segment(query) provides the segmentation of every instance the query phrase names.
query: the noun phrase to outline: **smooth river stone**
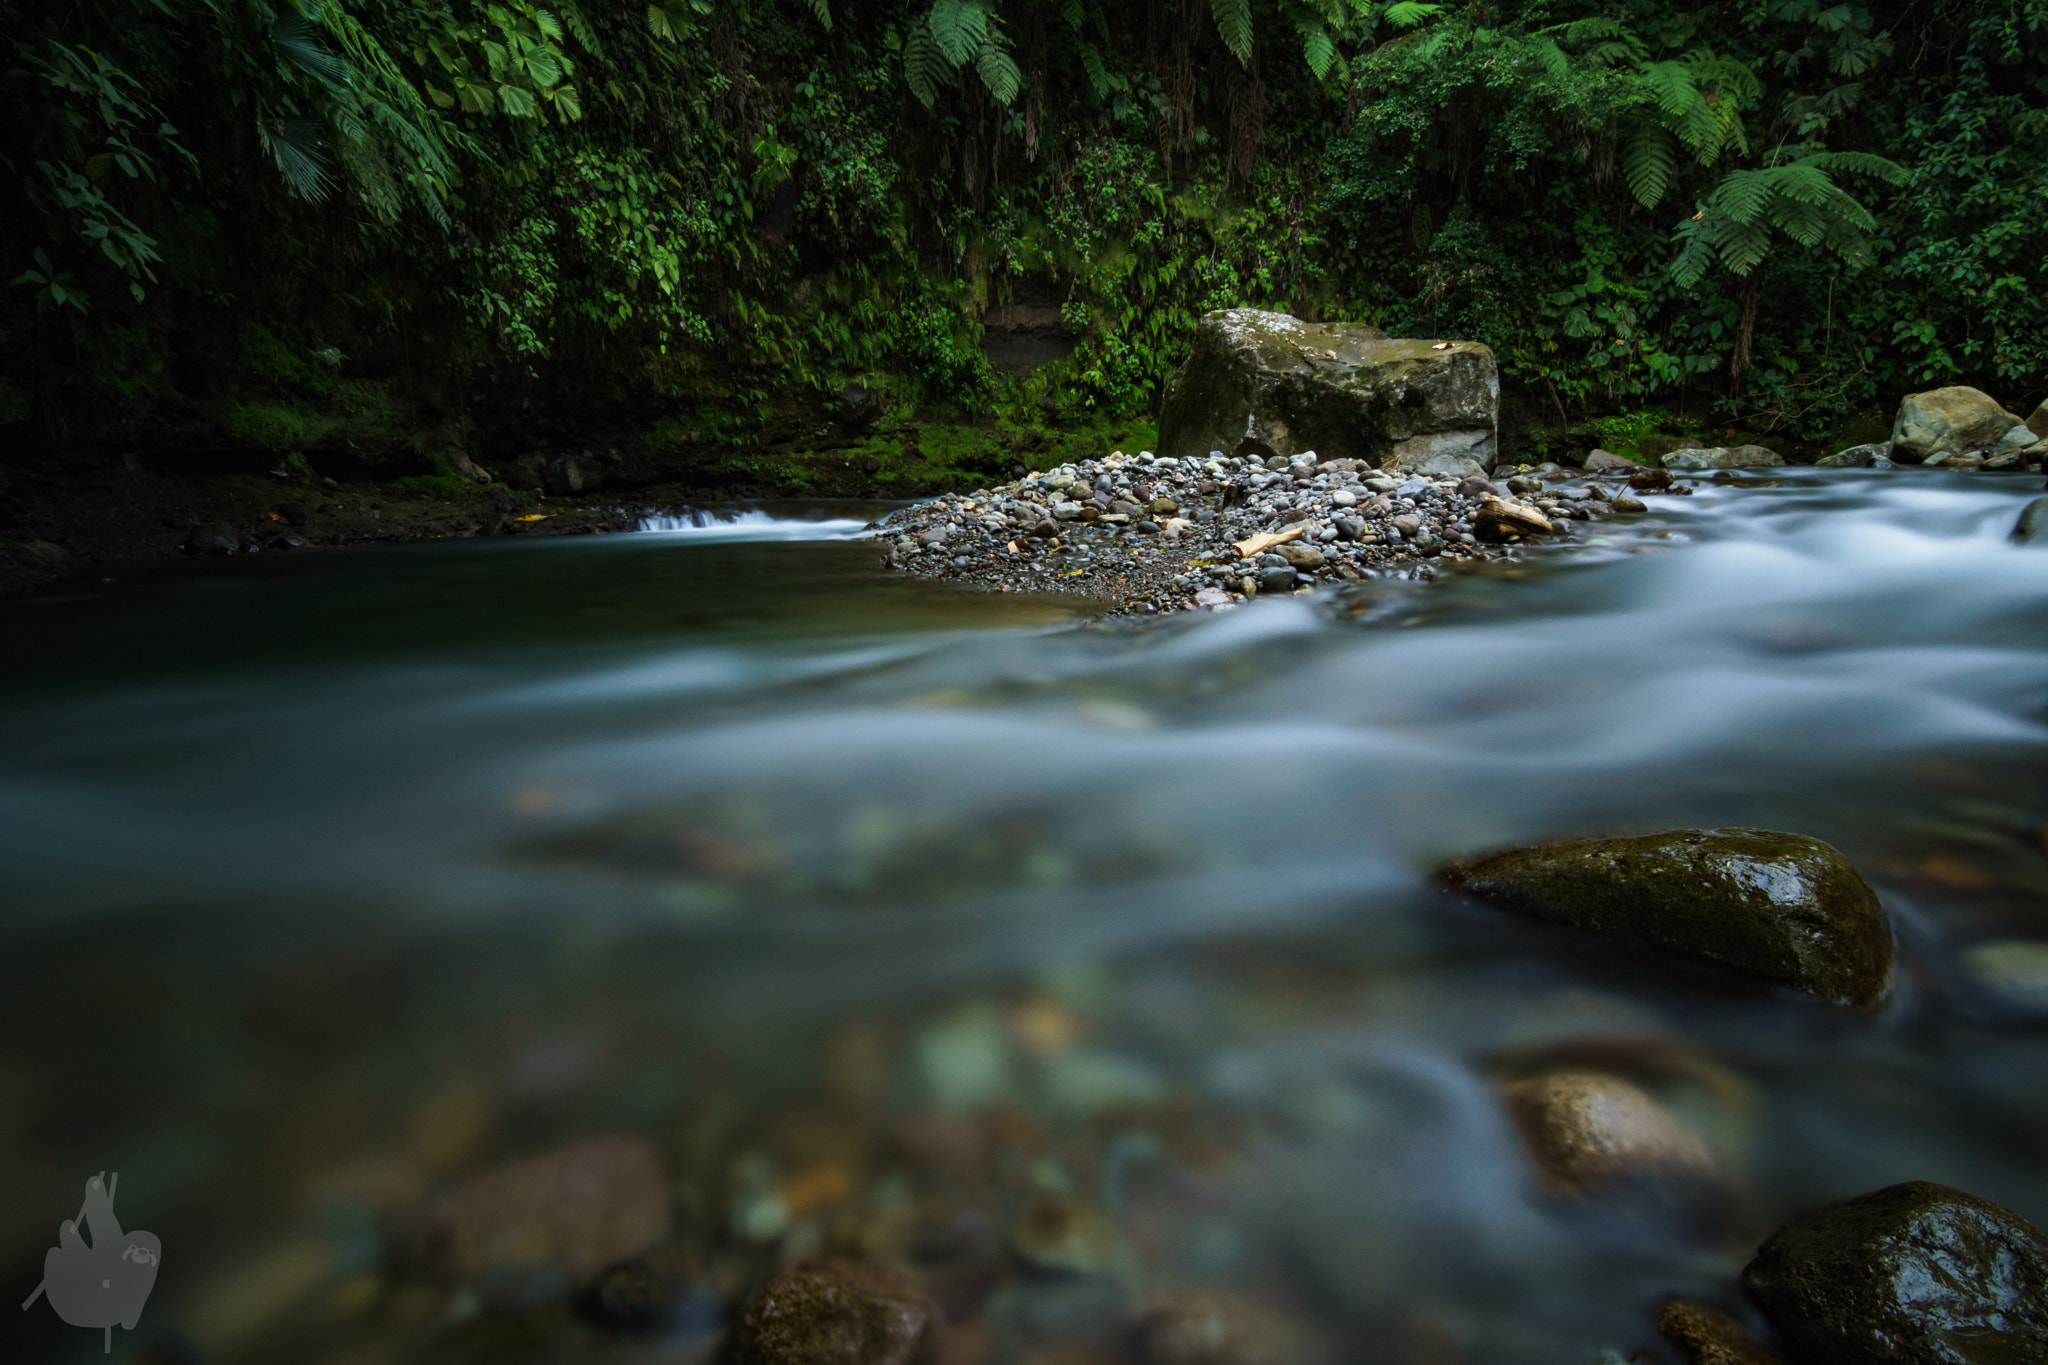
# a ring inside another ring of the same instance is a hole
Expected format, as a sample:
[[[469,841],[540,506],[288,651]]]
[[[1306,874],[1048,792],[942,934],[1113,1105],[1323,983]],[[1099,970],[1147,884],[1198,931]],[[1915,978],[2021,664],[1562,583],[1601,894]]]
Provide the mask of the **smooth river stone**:
[[[1763,985],[1796,990],[1836,1004],[1863,1006],[1879,1001],[1889,985],[1893,949],[1889,925],[1875,892],[1847,859],[1829,844],[1802,835],[1736,828],[1583,839],[1524,847],[1445,864],[1438,876],[1450,887],[1524,914],[1604,935],[1620,942],[1725,969]]]
[[[1808,1365],[2011,1365],[2048,1361],[2048,1239],[2026,1219],[1994,1203],[1940,1184],[1913,1182],[1888,1187],[1806,1213],[1771,1235],[1742,1273],[1742,1288],[1800,1360]]]

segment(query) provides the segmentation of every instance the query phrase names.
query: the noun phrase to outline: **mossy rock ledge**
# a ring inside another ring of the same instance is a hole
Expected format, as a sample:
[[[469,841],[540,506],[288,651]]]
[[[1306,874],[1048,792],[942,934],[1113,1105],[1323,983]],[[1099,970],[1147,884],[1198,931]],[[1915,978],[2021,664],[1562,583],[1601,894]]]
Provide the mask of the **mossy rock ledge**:
[[[1801,1361],[1813,1365],[2010,1365],[2048,1361],[2048,1239],[2028,1220],[1990,1201],[1939,1184],[1910,1181],[1832,1204],[1797,1217],[1766,1240],[1742,1274],[1743,1289]]]
[[[1874,891],[1848,859],[1832,846],[1807,836],[1754,829],[1671,830],[1638,836],[1588,838],[1528,846],[1446,863],[1437,875],[1450,888],[1534,917],[1598,933],[1627,944],[1726,969],[1763,985],[1797,991],[1837,1004],[1863,1006],[1880,1000],[1889,987],[1893,950],[1889,923]]]

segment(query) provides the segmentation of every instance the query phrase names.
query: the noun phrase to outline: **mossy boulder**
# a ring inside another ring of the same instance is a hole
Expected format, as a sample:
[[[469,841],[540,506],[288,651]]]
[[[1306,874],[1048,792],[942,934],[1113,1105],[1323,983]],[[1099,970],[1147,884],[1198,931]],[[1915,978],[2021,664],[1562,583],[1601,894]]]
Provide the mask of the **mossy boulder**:
[[[1596,932],[1631,945],[1726,969],[1763,985],[1799,991],[1834,1003],[1861,1006],[1876,1002],[1887,990],[1892,962],[1892,933],[1876,894],[1848,859],[1825,842],[1796,834],[1734,828],[1581,839],[1524,847],[1448,863],[1438,873],[1445,885],[1537,918]]]
[[[1802,1361],[1814,1365],[2011,1365],[2048,1360],[2048,1239],[2024,1217],[1987,1200],[1927,1181],[1889,1187],[1814,1210],[1785,1225],[1765,1241],[1742,1274],[1742,1288]]]
[[[1391,338],[1369,325],[1308,323],[1286,314],[1239,308],[1209,313],[1200,320],[1189,359],[1167,382],[1158,449],[1168,456],[1204,458],[1213,450],[1244,457],[1290,456],[1313,450],[1322,460],[1357,459],[1392,469],[1459,477],[1482,474],[1496,452],[1499,379],[1491,350],[1480,343]]]

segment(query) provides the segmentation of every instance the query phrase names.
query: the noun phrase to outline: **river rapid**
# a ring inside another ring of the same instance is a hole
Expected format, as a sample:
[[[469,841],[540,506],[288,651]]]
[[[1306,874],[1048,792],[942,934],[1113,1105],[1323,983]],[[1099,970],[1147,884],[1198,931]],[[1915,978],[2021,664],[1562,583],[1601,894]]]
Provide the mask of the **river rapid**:
[[[120,1215],[162,1238],[165,1264],[141,1326],[114,1349],[172,1360],[703,1360],[714,1324],[626,1337],[552,1309],[496,1317],[407,1286],[394,1248],[424,1199],[477,1170],[592,1133],[651,1137],[676,1183],[681,1227],[734,1281],[810,1250],[872,1245],[902,1207],[968,1221],[988,1251],[946,1365],[1089,1365],[1116,1360],[1131,1306],[1172,1285],[1227,1285],[1343,1365],[1553,1365],[1663,1350],[1649,1322],[1672,1293],[1738,1306],[1732,1280],[1762,1234],[1813,1204],[1910,1178],[1948,1182],[2048,1222],[2048,553],[2006,539],[2038,479],[1977,474],[1792,470],[1670,497],[1505,566],[1139,623],[1089,624],[1090,603],[1056,594],[984,596],[882,575],[854,536],[885,504],[762,507],[611,537],[477,543],[178,565],[0,607],[9,658],[0,696],[0,1263],[24,1296],[89,1174],[118,1170]],[[1769,996],[1442,895],[1429,873],[1446,856],[1542,837],[1718,824],[1792,830],[1835,842],[1880,889],[1901,947],[1893,998],[1871,1014]],[[1495,1095],[1513,1069],[1589,1061],[1641,1079],[1714,1147],[1730,1196],[1710,1226],[1546,1195]],[[0,1311],[5,1359],[99,1359],[101,1340],[38,1311]],[[1091,1210],[1088,1234],[1019,1267],[1013,1221],[1041,1196]]]

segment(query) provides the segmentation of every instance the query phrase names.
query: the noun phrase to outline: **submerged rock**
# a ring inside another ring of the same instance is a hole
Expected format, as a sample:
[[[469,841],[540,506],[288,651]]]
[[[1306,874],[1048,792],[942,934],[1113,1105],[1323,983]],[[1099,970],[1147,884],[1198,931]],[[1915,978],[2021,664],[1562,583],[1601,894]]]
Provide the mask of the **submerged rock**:
[[[1589,838],[1521,848],[1446,864],[1438,875],[1449,886],[1522,913],[1602,934],[1619,941],[1731,970],[1761,984],[1797,990],[1837,1004],[1868,1005],[1883,996],[1890,978],[1892,941],[1888,922],[1872,888],[1842,854],[1826,843],[1800,835],[1750,829],[1673,830],[1641,836]]]
[[[2010,1365],[2048,1360],[2048,1239],[2028,1221],[1997,1204],[1942,1185],[1911,1181],[1807,1212],[1772,1234],[1742,1273],[1743,1289],[1782,1337],[1809,1365]]]
[[[1754,444],[1733,447],[1691,448],[1672,451],[1662,457],[1661,464],[1668,470],[1692,471],[1777,466],[1782,466],[1787,462],[1774,451]]]
[[[1787,1365],[1782,1354],[1764,1342],[1732,1315],[1702,1303],[1673,1299],[1662,1306],[1656,1320],[1657,1331],[1670,1343],[1684,1365]]]
[[[446,1278],[468,1281],[488,1274],[503,1279],[516,1268],[546,1268],[567,1288],[586,1284],[605,1267],[630,1258],[666,1239],[672,1222],[667,1182],[653,1145],[635,1136],[594,1138],[488,1171],[435,1201],[428,1210],[422,1252],[428,1269]]]
[[[1187,1285],[1152,1291],[1137,1307],[1130,1322],[1142,1365],[1327,1365],[1333,1355],[1330,1343],[1311,1326],[1278,1305],[1213,1285]]]
[[[1290,456],[1314,450],[1325,460],[1363,460],[1415,472],[1454,477],[1482,474],[1495,449],[1500,384],[1491,350],[1478,343],[1387,338],[1379,329],[1355,324],[1311,324],[1282,313],[1237,309],[1205,314],[1198,327],[1189,359],[1167,382],[1160,428],[1161,452],[1169,458],[1202,458],[1214,449],[1228,456]]]
[[[2011,533],[2011,539],[2023,545],[2048,544],[2048,498],[2038,498],[2028,503],[2023,509]]]
[[[774,1277],[748,1302],[735,1332],[734,1357],[745,1365],[903,1365],[929,1354],[938,1315],[936,1305],[909,1274],[885,1266],[835,1257],[809,1260]]]
[[[716,1330],[721,1312],[720,1298],[700,1258],[684,1246],[669,1241],[606,1270],[591,1287],[582,1306],[592,1318],[611,1325],[630,1328],[661,1327],[683,1334]]]
[[[1975,388],[1954,386],[1907,395],[1901,402],[1894,424],[1889,458],[1898,463],[1922,463],[1998,444],[2022,419],[2007,411],[1991,396]]]
[[[1689,1204],[1713,1197],[1720,1185],[1718,1162],[1707,1144],[1645,1090],[1619,1077],[1592,1071],[1553,1072],[1509,1082],[1499,1087],[1503,1102],[1521,1134],[1547,1191],[1565,1198],[1584,1198],[1628,1191],[1672,1197]]]

